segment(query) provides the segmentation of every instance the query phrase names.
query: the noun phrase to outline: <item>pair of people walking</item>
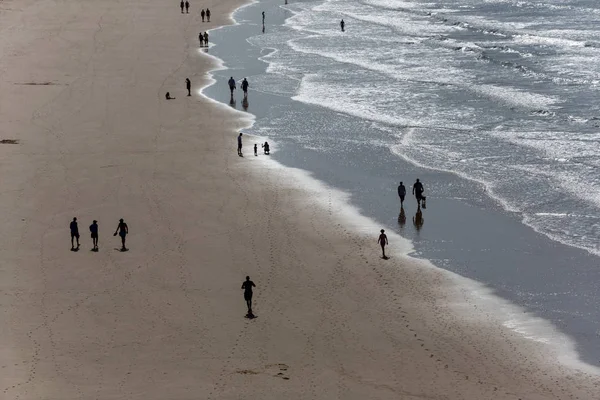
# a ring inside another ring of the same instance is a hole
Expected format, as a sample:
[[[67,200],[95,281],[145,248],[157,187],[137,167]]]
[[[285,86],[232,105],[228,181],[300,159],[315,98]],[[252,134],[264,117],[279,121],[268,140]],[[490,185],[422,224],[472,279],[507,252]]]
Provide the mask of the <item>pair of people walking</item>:
[[[185,2],[182,0],[181,1],[180,3],[181,13],[184,13],[184,7],[185,9],[185,13],[189,13],[189,11],[190,3],[186,0]]]
[[[202,22],[205,22],[205,17],[206,17],[207,22],[211,22],[210,21],[211,12],[210,11],[207,7],[206,11],[203,9],[202,9],[200,14],[202,19]]]
[[[244,95],[244,99],[247,99],[248,95],[249,82],[248,82],[246,78],[245,77],[240,85],[240,87],[243,91]],[[234,92],[236,89],[236,83],[234,78],[230,77],[228,84],[230,91],[231,98],[233,101],[233,96]]]
[[[72,251],[78,251],[80,246],[79,238],[80,238],[77,219],[75,216],[70,224],[71,240],[72,247],[71,248]],[[125,245],[126,240],[126,236],[128,233],[128,227],[124,220],[120,219],[116,230],[114,234],[115,237],[118,233],[121,238],[122,244],[121,251],[126,251],[127,249]],[[99,250],[98,245],[99,232],[97,220],[93,220],[92,224],[89,227],[93,244],[92,252],[93,251],[97,252]],[[75,242],[76,240],[77,247],[75,247]]]
[[[419,210],[423,204],[423,208],[426,208],[426,202],[425,204],[426,197],[423,195],[424,191],[423,185],[418,178],[413,185],[412,190],[412,194],[415,195],[418,205]],[[398,193],[401,203],[401,207],[403,207],[403,203],[406,195],[406,188],[401,181],[397,189]]]
[[[206,46],[207,47],[208,47],[209,41],[209,36],[207,32],[201,33],[203,32],[199,33],[199,37],[200,47]]]

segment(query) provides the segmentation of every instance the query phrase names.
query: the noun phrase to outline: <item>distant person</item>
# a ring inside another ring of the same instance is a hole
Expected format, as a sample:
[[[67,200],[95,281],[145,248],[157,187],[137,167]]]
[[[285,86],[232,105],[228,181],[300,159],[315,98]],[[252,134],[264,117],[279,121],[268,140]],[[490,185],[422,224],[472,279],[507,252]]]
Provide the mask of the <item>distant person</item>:
[[[181,0],[180,4],[181,12],[182,13],[184,13],[184,2],[185,1]]]
[[[384,229],[381,229],[381,233],[378,239],[378,243],[379,243],[382,249],[383,256],[381,256],[385,259],[387,259],[387,257],[385,254],[385,247],[388,243],[388,241],[387,237],[384,232],[385,232]]]
[[[244,135],[240,132],[237,139],[238,144],[237,148],[239,157],[240,156],[243,156],[242,149],[242,135]]]
[[[187,13],[189,13],[189,7],[190,5],[188,1],[186,0],[185,3],[186,14]]]
[[[419,209],[421,205],[421,201],[423,198],[424,187],[423,186],[419,179],[416,179],[416,182],[413,184],[412,193],[415,196],[418,203],[418,207]]]
[[[210,10],[207,7],[206,12],[207,23],[208,22],[210,22],[210,18],[211,14]]]
[[[204,33],[200,32],[198,37],[200,45],[200,47],[203,47],[203,43],[204,39],[203,34]]]
[[[204,32],[204,38],[205,46],[208,47],[209,43],[209,36],[207,32]]]
[[[89,227],[90,232],[93,243],[93,251],[98,251],[98,227],[97,220],[93,220],[93,222]]]
[[[187,79],[186,77],[186,88],[188,92],[188,95],[186,96],[191,96],[191,82],[188,77]]]
[[[122,244],[121,252],[122,251],[127,251],[126,244],[125,246],[126,240],[126,236],[128,233],[128,227],[126,223],[125,223],[123,219],[120,219],[116,230],[113,236],[117,236],[117,232],[121,238]]]
[[[257,156],[258,154],[257,155],[258,149],[256,142],[254,145],[254,155]]]
[[[202,22],[206,21],[205,20],[205,11],[206,10],[202,9],[200,14],[202,19]]]
[[[402,228],[406,223],[406,216],[405,211],[403,207],[401,207],[400,213],[398,217],[398,222]]]
[[[413,224],[418,233],[419,230],[420,231],[423,226],[424,222],[424,220],[421,208],[418,208],[416,213],[414,217],[413,218]]]
[[[265,22],[265,13],[263,10],[262,15],[262,23],[264,26]]]
[[[253,292],[252,288],[257,286],[251,281],[249,276],[246,276],[246,280],[243,283],[241,287],[244,291],[244,298],[246,302],[248,310],[248,312],[247,316],[250,317],[254,317],[252,310],[252,302]]]
[[[233,98],[233,93],[236,88],[236,83],[233,77],[230,77],[228,83],[230,90],[231,94],[231,98]]]
[[[288,0],[285,0],[284,3],[285,4],[287,5],[288,4]]]
[[[340,23],[341,31],[344,32],[345,30],[345,23],[343,19],[342,19]]]
[[[266,142],[262,145],[263,151],[265,155],[269,155],[270,153],[270,148],[268,142],[264,141]]]
[[[166,92],[166,96],[165,94],[166,100],[171,100],[176,98],[172,97],[171,98],[170,92]]]
[[[405,198],[406,193],[406,189],[402,182],[401,181],[397,189],[398,195],[400,199],[401,203],[401,207],[403,207],[403,203]]]
[[[79,235],[77,219],[75,216],[70,224],[71,242],[72,246],[71,250],[73,251],[77,249],[79,249],[80,245],[79,241],[80,235]],[[75,249],[74,242],[76,239],[77,246]]]
[[[240,86],[241,86],[242,89],[244,94],[244,98],[247,98],[248,92],[249,83],[248,82],[246,78],[244,78]]]

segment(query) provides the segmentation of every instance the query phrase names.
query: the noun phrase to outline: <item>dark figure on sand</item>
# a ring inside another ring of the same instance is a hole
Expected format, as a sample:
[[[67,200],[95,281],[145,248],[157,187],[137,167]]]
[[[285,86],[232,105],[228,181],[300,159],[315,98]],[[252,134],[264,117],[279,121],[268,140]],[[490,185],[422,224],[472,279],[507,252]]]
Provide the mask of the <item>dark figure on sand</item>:
[[[254,147],[254,154],[255,156],[259,155],[257,154],[258,150],[257,145],[255,142]]]
[[[387,259],[387,257],[385,254],[385,247],[388,243],[388,241],[387,237],[384,232],[385,232],[384,229],[381,229],[381,233],[378,239],[378,243],[379,243],[382,249],[382,258]]]
[[[252,288],[257,286],[251,281],[249,276],[246,276],[246,280],[243,283],[241,288],[244,290],[244,298],[246,302],[248,310],[247,317],[252,318],[254,317],[252,310],[252,299],[253,293]]]
[[[165,96],[166,98],[166,100],[171,100],[176,98],[172,97],[171,98],[170,92],[167,92]]]
[[[93,222],[89,227],[90,232],[93,243],[93,247],[92,251],[98,251],[98,227],[97,220],[93,220]]]
[[[180,4],[181,12],[182,13],[184,13],[184,2],[185,1],[181,0]]]
[[[204,22],[205,18],[205,13],[204,9],[202,9],[200,14],[202,19],[202,22]]]
[[[424,220],[421,208],[418,208],[416,213],[414,217],[413,218],[413,224],[418,233],[419,230],[420,231],[423,226],[424,222]]]
[[[242,89],[244,94],[244,98],[247,98],[248,92],[249,83],[248,82],[246,78],[244,78],[240,86],[241,86]]]
[[[187,79],[186,77],[186,88],[188,92],[188,95],[186,96],[191,96],[191,82],[188,77]]]
[[[237,139],[238,144],[237,148],[238,154],[239,156],[243,156],[242,149],[242,137],[243,133],[242,135],[241,131]]]
[[[265,22],[265,13],[263,10],[262,15],[262,23],[264,26]]]
[[[343,19],[342,19],[340,23],[341,31],[344,32],[345,30],[345,23]]]
[[[208,47],[209,43],[209,36],[207,32],[204,33],[204,38],[205,46]]]
[[[423,197],[424,188],[422,184],[419,179],[416,179],[416,181],[413,185],[412,192],[415,196],[418,203],[418,208],[420,208],[421,204],[421,200],[422,202],[424,195]]]
[[[123,219],[120,219],[116,230],[113,236],[117,236],[117,232],[121,238],[122,244],[121,252],[122,251],[126,251],[127,249],[125,244],[126,242],[126,236],[128,233],[128,227],[126,223],[125,223]]]
[[[263,150],[265,155],[269,155],[270,153],[270,148],[268,142],[265,142],[262,146]]]
[[[201,33],[203,32],[199,33],[198,40],[199,38],[200,47],[204,46],[203,45],[204,37],[203,38],[203,33]]]
[[[207,7],[206,12],[207,23],[208,22],[210,22],[210,18],[211,14],[210,10]]]
[[[230,77],[229,82],[228,80],[229,89],[230,87],[231,98],[233,98],[233,93],[236,88],[236,83],[233,77]]]
[[[406,189],[402,182],[400,182],[398,187],[397,189],[398,195],[400,199],[401,203],[401,208],[403,207],[403,203],[405,198],[406,193]]]
[[[79,249],[80,245],[79,241],[80,235],[79,235],[77,219],[75,216],[70,224],[71,242],[72,246],[71,249],[72,251],[78,249]],[[74,242],[76,239],[77,246],[75,249]]]
[[[186,14],[187,13],[189,13],[189,7],[190,5],[188,1],[186,0],[185,3]]]

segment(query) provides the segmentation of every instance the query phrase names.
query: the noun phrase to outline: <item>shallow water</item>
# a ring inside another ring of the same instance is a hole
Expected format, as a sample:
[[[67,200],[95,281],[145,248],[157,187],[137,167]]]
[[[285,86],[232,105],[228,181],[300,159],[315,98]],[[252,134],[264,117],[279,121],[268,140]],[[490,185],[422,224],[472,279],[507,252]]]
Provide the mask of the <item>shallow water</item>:
[[[248,77],[252,87],[247,110],[258,116],[252,132],[275,139],[279,147],[273,156],[285,164],[309,170],[315,177],[351,193],[351,201],[366,215],[412,239],[418,255],[431,259],[436,265],[488,284],[496,293],[547,319],[576,339],[586,361],[600,366],[600,290],[599,238],[600,199],[598,106],[594,102],[600,79],[600,31],[594,27],[600,8],[591,2],[457,1],[447,2],[361,1],[343,0],[294,2],[286,6],[270,0],[246,7],[235,14],[240,26],[217,30],[212,36],[217,46],[209,51],[224,60],[228,70],[216,72],[217,83],[205,93],[227,103],[226,79]],[[417,176],[425,182],[430,207],[424,211],[425,224],[419,230],[411,222],[417,208],[410,197],[405,208],[407,224],[398,226],[397,180],[404,180],[408,188]],[[263,34],[260,24],[260,12],[267,9],[267,23]],[[346,32],[339,31],[339,19],[346,21]],[[232,106],[243,109],[240,99]]]

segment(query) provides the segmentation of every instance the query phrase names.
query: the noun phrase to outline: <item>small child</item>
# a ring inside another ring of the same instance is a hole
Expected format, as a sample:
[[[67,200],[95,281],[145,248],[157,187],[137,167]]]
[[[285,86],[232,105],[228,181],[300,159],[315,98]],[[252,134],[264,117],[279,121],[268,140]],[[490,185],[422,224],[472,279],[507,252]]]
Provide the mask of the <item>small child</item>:
[[[255,142],[254,147],[254,155],[257,156],[257,145]]]

